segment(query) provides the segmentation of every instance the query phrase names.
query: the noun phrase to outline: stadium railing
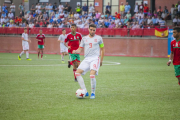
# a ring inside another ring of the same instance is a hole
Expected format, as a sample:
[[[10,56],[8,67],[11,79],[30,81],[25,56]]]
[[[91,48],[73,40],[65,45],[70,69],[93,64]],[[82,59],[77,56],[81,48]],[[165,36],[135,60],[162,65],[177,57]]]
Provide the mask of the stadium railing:
[[[122,37],[127,36],[155,36],[155,29],[153,28],[136,29],[119,28],[111,28],[113,29],[107,28],[97,28],[96,33],[97,35],[106,36],[104,35],[113,36],[124,36]],[[67,34],[71,32],[70,28],[45,28],[35,27],[33,28],[27,28],[28,32],[28,34],[33,35],[34,35],[38,34],[40,29],[42,29],[44,34],[47,35],[58,35],[62,34],[62,30],[65,29]],[[23,33],[24,29],[25,28],[21,28],[5,27],[1,27],[0,30],[0,34],[8,35],[11,34],[18,35]],[[77,31],[78,32],[82,34],[82,35],[86,35],[89,34],[88,29],[86,28],[78,28]]]

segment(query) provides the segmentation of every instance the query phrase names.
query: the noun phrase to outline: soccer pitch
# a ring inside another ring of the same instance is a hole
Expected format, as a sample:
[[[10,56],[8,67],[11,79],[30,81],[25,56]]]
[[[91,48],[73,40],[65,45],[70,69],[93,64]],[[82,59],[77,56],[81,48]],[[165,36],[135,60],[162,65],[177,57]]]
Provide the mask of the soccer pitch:
[[[169,66],[166,65],[168,58],[151,58],[129,57],[107,57],[105,56],[103,65],[100,69],[99,74],[96,78],[97,80],[96,95],[96,99],[89,99],[89,97],[82,99],[77,99],[75,95],[76,90],[80,88],[78,83],[74,81],[72,67],[67,69],[67,64],[68,56],[65,57],[66,63],[62,64],[60,59],[60,55],[45,55],[43,60],[37,58],[37,54],[30,54],[31,61],[25,61],[25,54],[20,62],[17,58],[18,54],[6,53],[0,53],[0,119],[3,120],[80,120],[78,119],[87,120],[143,120],[147,119],[154,120],[175,120],[180,118],[180,87],[177,78],[175,78],[173,65]],[[89,71],[84,77],[83,75],[88,92],[91,92],[90,84]],[[81,60],[84,58],[81,55]]]

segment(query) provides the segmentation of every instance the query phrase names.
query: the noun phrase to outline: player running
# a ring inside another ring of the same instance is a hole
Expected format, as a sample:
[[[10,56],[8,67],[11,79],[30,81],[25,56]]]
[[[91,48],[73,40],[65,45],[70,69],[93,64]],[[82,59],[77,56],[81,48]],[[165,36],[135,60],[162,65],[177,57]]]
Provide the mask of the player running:
[[[80,33],[76,32],[76,24],[72,24],[71,27],[71,33],[67,34],[67,38],[65,40],[65,45],[68,49],[68,52],[70,56],[70,58],[73,64],[73,71],[76,83],[77,81],[75,74],[76,71],[78,66],[79,66],[80,62],[80,55],[78,54],[73,54],[72,52],[73,50],[77,50],[79,47],[79,42],[81,41],[82,37]],[[70,62],[68,62],[68,67],[70,67]],[[68,41],[68,46],[67,44]]]
[[[66,30],[64,29],[63,28],[62,33],[59,37],[58,40],[59,43],[60,41],[60,47],[61,57],[62,63],[66,63],[64,61],[64,56],[68,54],[68,49],[64,44],[65,40],[67,36],[66,34]]]
[[[36,38],[36,39],[38,42],[38,58],[39,60],[39,55],[41,51],[41,58],[42,60],[44,47],[45,41],[45,36],[46,35],[42,34],[42,28],[41,30],[40,28],[39,33]]]
[[[21,56],[25,53],[26,53],[26,60],[31,61],[31,59],[29,59],[29,42],[30,42],[32,41],[28,39],[27,28],[24,28],[24,33],[22,35],[22,44],[23,50],[18,57],[19,60],[21,60]]]
[[[176,40],[171,41],[171,52],[169,60],[167,63],[168,67],[170,65],[172,60],[173,60],[174,67],[175,71],[175,76],[176,76],[178,80],[178,84],[180,85],[180,27],[175,27],[173,30],[173,35],[175,39]]]
[[[83,37],[78,50],[73,50],[73,53],[76,54],[80,53],[83,47],[84,49],[84,55],[85,59],[82,61],[75,74],[77,78],[79,84],[81,88],[82,89],[86,91],[86,96],[90,96],[89,95],[85,86],[84,81],[81,75],[81,74],[83,75],[90,70],[91,89],[91,95],[90,99],[94,99],[95,97],[96,80],[95,75],[98,75],[98,71],[100,66],[102,66],[102,62],[104,57],[104,46],[103,41],[101,36],[95,35],[96,30],[96,26],[95,24],[91,24],[90,26],[89,24],[89,35]],[[99,56],[101,54],[101,61],[99,57]],[[100,51],[101,49],[101,52]]]

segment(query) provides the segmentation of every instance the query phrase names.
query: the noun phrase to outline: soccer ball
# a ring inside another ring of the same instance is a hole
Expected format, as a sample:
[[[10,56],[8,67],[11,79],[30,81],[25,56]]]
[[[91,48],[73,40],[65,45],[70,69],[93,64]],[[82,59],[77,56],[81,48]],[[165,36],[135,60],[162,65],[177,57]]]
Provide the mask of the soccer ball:
[[[76,97],[80,99],[84,98],[86,93],[85,92],[83,89],[78,89],[76,92]]]

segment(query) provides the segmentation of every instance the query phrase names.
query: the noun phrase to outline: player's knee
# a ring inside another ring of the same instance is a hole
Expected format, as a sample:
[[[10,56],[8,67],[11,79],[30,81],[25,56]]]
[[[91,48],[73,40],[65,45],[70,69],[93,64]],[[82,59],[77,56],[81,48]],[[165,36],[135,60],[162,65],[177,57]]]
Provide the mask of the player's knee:
[[[75,73],[76,78],[77,77],[82,75],[79,73]]]
[[[90,78],[95,78],[95,75],[90,75]]]

